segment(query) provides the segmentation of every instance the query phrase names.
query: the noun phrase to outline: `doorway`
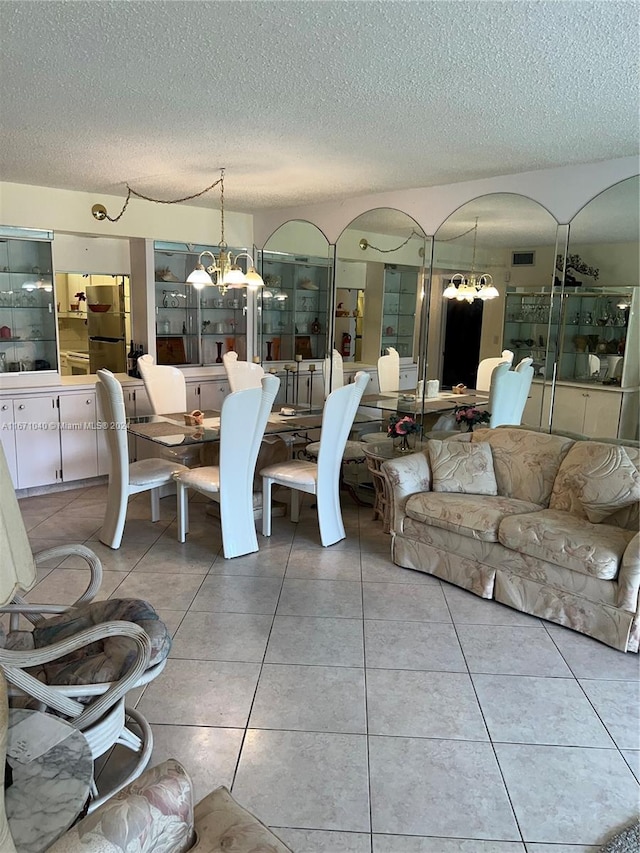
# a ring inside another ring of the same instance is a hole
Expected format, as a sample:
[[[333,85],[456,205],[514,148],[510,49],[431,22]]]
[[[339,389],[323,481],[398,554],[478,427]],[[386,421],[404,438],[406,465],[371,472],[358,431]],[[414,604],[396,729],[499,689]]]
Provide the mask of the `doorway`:
[[[451,387],[460,383],[470,388],[475,388],[479,360],[483,309],[484,303],[480,298],[471,302],[454,300],[446,300],[446,315],[444,340],[442,381],[443,387]]]

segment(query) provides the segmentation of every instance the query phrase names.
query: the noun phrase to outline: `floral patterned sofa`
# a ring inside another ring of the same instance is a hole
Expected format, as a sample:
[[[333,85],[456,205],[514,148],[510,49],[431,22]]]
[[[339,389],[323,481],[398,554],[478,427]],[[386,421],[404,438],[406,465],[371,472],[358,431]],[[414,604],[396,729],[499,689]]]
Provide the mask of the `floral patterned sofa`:
[[[392,558],[397,565],[430,573],[484,597],[585,633],[619,650],[638,652],[640,637],[638,602],[640,580],[639,529],[640,455],[638,444],[574,439],[570,437],[523,429],[505,427],[493,430],[483,429],[442,441],[430,441],[426,450],[382,464],[391,495]]]

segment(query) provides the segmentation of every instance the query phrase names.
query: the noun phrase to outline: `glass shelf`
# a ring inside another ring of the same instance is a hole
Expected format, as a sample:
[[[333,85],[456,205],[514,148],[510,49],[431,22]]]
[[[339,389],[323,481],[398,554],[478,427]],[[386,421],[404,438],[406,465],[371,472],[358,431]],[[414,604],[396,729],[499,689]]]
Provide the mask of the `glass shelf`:
[[[25,238],[18,236],[21,229],[11,228],[11,234],[0,229],[0,234],[3,238],[0,244],[0,353],[5,353],[2,363],[6,364],[6,372],[55,371],[58,365],[54,282],[51,243],[53,235],[43,231],[43,239],[33,239],[33,232],[29,229],[24,230]]]

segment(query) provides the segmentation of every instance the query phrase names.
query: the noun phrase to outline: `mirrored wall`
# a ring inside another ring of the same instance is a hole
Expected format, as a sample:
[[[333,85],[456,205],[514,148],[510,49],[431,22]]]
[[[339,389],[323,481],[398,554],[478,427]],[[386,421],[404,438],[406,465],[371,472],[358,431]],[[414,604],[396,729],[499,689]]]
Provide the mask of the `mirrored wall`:
[[[290,221],[281,226],[267,241],[260,255],[261,272],[265,285],[258,297],[256,341],[254,350],[262,362],[323,359],[326,355],[331,334],[332,318],[333,252],[325,236],[316,226],[304,221]]]
[[[640,191],[639,178],[633,177],[613,186],[591,200],[574,218],[569,225],[566,257],[559,254],[556,266],[556,282],[562,294],[557,362],[557,381],[553,396],[549,395],[545,402],[553,429],[572,431],[594,437],[638,438],[639,332],[639,207]]]
[[[405,213],[391,208],[379,208],[362,214],[352,221],[342,233],[336,243],[334,346],[342,355],[344,361],[376,365],[379,356],[385,354],[388,347],[394,347],[402,359],[410,363],[418,361],[421,339],[420,335],[425,289],[425,258],[429,257],[427,236],[417,222]]]

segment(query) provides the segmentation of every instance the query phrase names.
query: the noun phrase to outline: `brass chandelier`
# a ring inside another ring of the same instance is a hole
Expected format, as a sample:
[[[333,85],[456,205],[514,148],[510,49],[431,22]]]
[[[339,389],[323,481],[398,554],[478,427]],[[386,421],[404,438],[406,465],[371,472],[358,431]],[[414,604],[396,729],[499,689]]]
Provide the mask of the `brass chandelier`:
[[[493,284],[492,276],[487,273],[477,274],[475,268],[478,219],[476,216],[474,229],[471,269],[468,275],[461,273],[454,274],[443,293],[444,298],[472,303],[475,299],[488,300],[498,297],[500,293]]]

